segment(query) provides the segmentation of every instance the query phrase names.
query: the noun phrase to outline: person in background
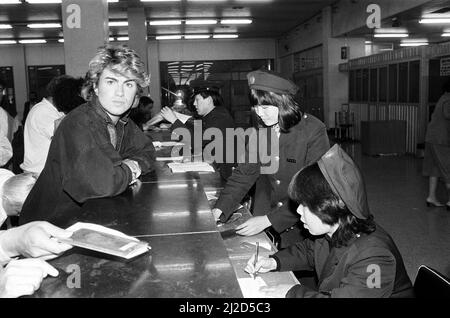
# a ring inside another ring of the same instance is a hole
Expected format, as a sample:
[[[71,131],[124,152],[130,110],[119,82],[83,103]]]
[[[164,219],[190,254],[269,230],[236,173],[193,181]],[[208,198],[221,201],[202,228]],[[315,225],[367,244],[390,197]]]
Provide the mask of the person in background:
[[[214,208],[213,213],[216,219],[225,222],[232,214],[235,207],[255,184],[256,185],[254,198],[253,217],[237,227],[237,234],[247,236],[258,234],[270,226],[280,238],[280,247],[284,247],[292,243],[302,239],[301,230],[298,225],[299,220],[292,208],[287,195],[287,187],[293,175],[300,169],[318,160],[330,147],[325,125],[318,119],[301,111],[300,106],[294,98],[298,88],[293,82],[274,72],[258,70],[247,74],[249,86],[255,103],[254,109],[263,124],[262,128],[271,131],[267,135],[271,138],[278,138],[277,142],[267,138],[268,149],[271,149],[270,153],[277,152],[271,148],[280,145],[278,150],[279,155],[272,159],[278,161],[278,169],[273,173],[261,174],[262,163],[240,163],[231,175]]]
[[[29,100],[24,103],[24,110],[23,114],[22,125],[25,126],[26,119],[28,115],[31,108],[38,103],[38,97],[36,92],[33,91],[29,93]]]
[[[17,111],[15,105],[10,103],[8,99],[6,83],[1,79],[0,80],[0,107],[4,109],[12,118],[16,118],[17,114]]]
[[[389,234],[375,222],[369,210],[363,178],[358,168],[351,158],[336,144],[317,162],[297,172],[290,183],[288,194],[298,205],[297,211],[304,226],[314,237],[294,244],[268,257],[259,257],[255,265],[255,254],[249,259],[245,270],[253,275],[270,271],[315,270],[318,278],[318,288],[313,288],[302,285],[289,286],[280,284],[277,288],[278,293],[287,292],[286,297],[330,298],[355,297],[414,297],[413,288],[405,268],[401,255]]]
[[[4,166],[9,162],[13,155],[12,146],[9,139],[8,138],[8,132],[9,122],[8,117],[9,117],[7,113],[4,109],[0,108],[0,167]]]
[[[193,104],[199,117],[201,120],[203,132],[209,128],[215,128],[219,129],[223,137],[223,150],[222,148],[223,157],[221,160],[215,161],[213,163],[223,179],[227,179],[231,174],[235,160],[231,163],[226,163],[226,157],[227,152],[226,141],[226,128],[235,129],[235,124],[233,118],[223,104],[223,100],[218,88],[206,86],[208,87],[197,88],[194,92]],[[192,137],[190,141],[192,150],[194,150],[195,141],[194,140],[194,132],[195,118],[191,117],[183,124],[169,107],[165,107],[160,111],[163,118],[172,124],[171,130],[183,127],[188,128]],[[201,146],[202,150],[212,141],[203,139],[198,142]]]
[[[425,140],[426,144],[425,149],[425,153],[423,165],[423,176],[429,176],[429,192],[426,201],[427,206],[441,207],[446,206],[447,210],[450,211],[450,79],[443,85],[444,93],[440,98],[437,103],[427,128]],[[446,185],[448,196],[448,200],[446,204],[439,202],[436,196],[436,192],[439,178],[442,178]]]
[[[152,115],[153,104],[154,104],[153,100],[149,97],[145,96],[141,96],[139,100],[139,103],[137,107],[132,109],[129,116],[139,128],[143,129],[143,125],[151,119]]]
[[[25,201],[22,213],[19,219],[20,225],[35,220],[50,221],[57,226],[68,225],[66,211],[81,212],[84,203],[90,199],[109,197],[119,195],[135,182],[140,175],[149,172],[154,166],[154,148],[152,142],[127,116],[132,106],[137,105],[142,89],[149,85],[149,77],[145,71],[144,64],[135,51],[124,46],[115,46],[107,45],[99,48],[94,58],[90,61],[83,89],[84,96],[88,102],[71,111],[61,122],[52,139],[47,160],[36,184]]]
[[[27,117],[24,130],[24,155],[23,162],[19,167],[24,171],[39,175],[44,167],[47,157],[50,145],[52,139],[56,128],[64,116],[80,104],[84,103],[84,99],[80,96],[82,83],[83,79],[77,79],[67,75],[61,75],[52,79],[47,86],[47,92],[48,96],[44,98],[31,109]]]
[[[58,271],[45,261],[56,257],[72,247],[70,244],[60,243],[51,237],[68,238],[72,233],[56,227],[46,222],[32,222],[32,223],[0,232],[0,298],[11,297],[16,297],[33,294],[39,287],[42,281],[47,275],[58,276]],[[7,216],[18,215],[27,196],[36,181],[31,174],[14,175],[10,170],[0,169],[0,225],[4,222]],[[26,258],[16,259],[18,255]]]

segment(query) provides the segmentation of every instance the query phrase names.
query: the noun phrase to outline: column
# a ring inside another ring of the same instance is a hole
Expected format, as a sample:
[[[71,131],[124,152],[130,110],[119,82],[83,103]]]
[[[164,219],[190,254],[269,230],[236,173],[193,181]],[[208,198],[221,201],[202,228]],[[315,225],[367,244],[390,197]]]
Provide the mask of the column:
[[[108,5],[107,0],[62,0],[62,15],[64,38],[64,46],[66,74],[74,76],[85,76],[89,62],[96,53],[97,48],[105,44],[108,40]]]
[[[349,59],[360,57],[365,55],[365,47],[364,38],[353,38],[349,39],[344,37],[332,37],[332,8],[329,6],[322,10],[322,15],[323,61],[323,76],[324,110],[324,122],[328,128],[335,127],[335,112],[341,110],[341,105],[348,102],[349,97],[348,93],[349,89],[349,77],[347,72],[339,72],[339,64],[348,62]],[[341,50],[346,46],[346,56],[343,56]]]

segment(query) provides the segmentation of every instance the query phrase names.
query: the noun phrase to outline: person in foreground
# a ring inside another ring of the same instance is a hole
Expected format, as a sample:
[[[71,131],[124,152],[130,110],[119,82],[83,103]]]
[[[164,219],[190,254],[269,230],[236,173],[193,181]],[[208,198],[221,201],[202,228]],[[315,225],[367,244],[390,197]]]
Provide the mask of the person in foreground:
[[[318,278],[318,288],[314,289],[301,285],[278,287],[287,291],[286,297],[330,297],[334,298],[345,297],[413,297],[413,291],[411,282],[406,272],[401,255],[389,234],[376,223],[369,211],[364,183],[360,172],[352,159],[336,144],[315,163],[301,170],[293,177],[288,190],[289,196],[299,204],[297,211],[305,227],[314,237],[295,244],[268,257],[260,257],[254,265],[255,255],[250,258],[245,270],[252,274],[277,271],[315,270]]]
[[[68,238],[73,234],[46,222],[38,221],[0,232],[0,298],[30,295],[39,288],[42,281],[47,275],[58,276],[58,271],[45,261],[56,257],[73,246],[59,242],[52,238]],[[8,216],[17,215],[20,211],[27,195],[36,181],[31,174],[14,175],[10,170],[0,169],[0,226]],[[18,255],[26,258],[17,259]]]
[[[88,102],[71,111],[62,121],[56,131],[51,143],[48,156],[43,170],[25,202],[19,221],[22,224],[37,220],[50,221],[57,226],[68,226],[67,212],[81,212],[83,204],[90,199],[116,196],[124,192],[130,184],[135,183],[140,175],[149,172],[154,166],[154,148],[150,139],[127,117],[133,105],[138,103],[142,89],[149,85],[149,78],[145,71],[144,64],[134,50],[121,46],[106,45],[100,48],[94,58],[90,61],[84,89],[84,97]]]

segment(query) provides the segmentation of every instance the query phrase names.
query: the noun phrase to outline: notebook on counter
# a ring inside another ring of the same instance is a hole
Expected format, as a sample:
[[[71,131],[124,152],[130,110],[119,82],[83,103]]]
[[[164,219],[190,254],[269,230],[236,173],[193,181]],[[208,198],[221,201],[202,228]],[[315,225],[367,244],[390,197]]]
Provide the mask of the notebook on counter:
[[[128,259],[130,259],[146,252],[151,248],[147,242],[140,241],[133,237],[124,234],[124,233],[96,224],[78,222],[66,229],[74,234],[68,238],[57,238],[58,241],[70,244],[76,246]]]

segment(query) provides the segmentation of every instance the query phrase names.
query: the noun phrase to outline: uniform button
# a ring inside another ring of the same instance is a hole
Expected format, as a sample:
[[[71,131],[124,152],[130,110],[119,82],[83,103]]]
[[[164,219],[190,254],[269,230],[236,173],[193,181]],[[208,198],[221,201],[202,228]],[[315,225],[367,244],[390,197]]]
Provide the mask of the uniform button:
[[[279,184],[280,186],[281,182],[280,180],[276,180],[275,182],[278,186]]]
[[[283,206],[283,203],[282,202],[278,202],[277,205],[279,207]]]

